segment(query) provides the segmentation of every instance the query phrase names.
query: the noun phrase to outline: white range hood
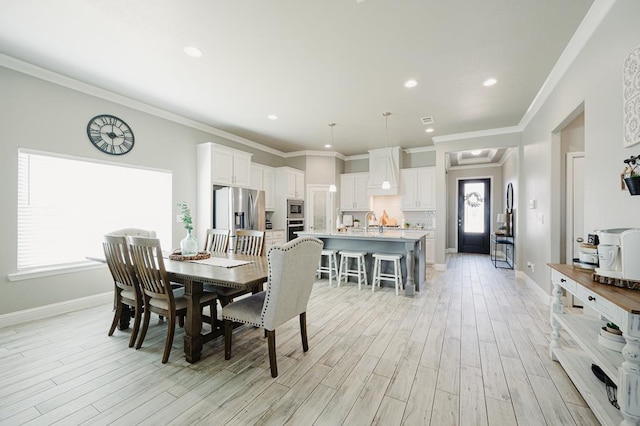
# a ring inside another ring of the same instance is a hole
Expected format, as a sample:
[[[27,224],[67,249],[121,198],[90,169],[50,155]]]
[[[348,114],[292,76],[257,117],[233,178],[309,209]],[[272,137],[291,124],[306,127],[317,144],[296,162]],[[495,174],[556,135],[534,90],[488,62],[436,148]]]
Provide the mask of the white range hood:
[[[400,190],[399,185],[399,171],[401,166],[400,147],[390,147],[386,148],[369,150],[369,177],[368,196],[391,195],[398,195]],[[387,179],[390,184],[390,189],[382,189],[382,182]]]

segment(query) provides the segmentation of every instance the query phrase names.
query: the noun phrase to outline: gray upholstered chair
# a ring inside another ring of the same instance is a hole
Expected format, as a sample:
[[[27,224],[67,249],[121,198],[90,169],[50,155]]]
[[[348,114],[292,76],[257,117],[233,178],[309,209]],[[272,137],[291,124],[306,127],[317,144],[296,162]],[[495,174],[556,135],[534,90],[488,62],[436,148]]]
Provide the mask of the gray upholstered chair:
[[[142,290],[145,308],[142,329],[136,345],[136,350],[141,347],[147,332],[151,312],[167,317],[169,322],[162,363],[166,363],[170,354],[175,332],[175,316],[185,316],[187,311],[187,300],[184,294],[184,288],[172,289],[164,264],[159,240],[154,238],[136,237],[128,236],[127,240],[135,268]],[[216,295],[209,293],[204,293],[199,300],[201,308],[208,305],[211,310],[211,328],[215,327],[214,323],[216,308]]]
[[[323,246],[323,242],[317,239],[308,237],[301,237],[281,246],[272,246],[268,252],[268,278],[266,290],[231,303],[222,309],[222,317],[224,321],[225,343],[225,359],[230,359],[231,355],[232,331],[234,321],[264,328],[268,339],[269,358],[272,377],[278,377],[275,344],[275,329],[296,316],[299,316],[303,350],[307,352],[308,346],[306,324],[306,310]]]
[[[121,319],[126,305],[134,309],[134,323],[129,342],[129,347],[133,347],[139,330],[143,304],[143,299],[140,287],[129,252],[125,236],[117,235],[105,235],[103,241],[103,247],[106,261],[114,281],[114,292],[115,314],[108,335],[112,336]],[[129,322],[129,316],[125,321]],[[127,309],[127,315],[130,315]]]

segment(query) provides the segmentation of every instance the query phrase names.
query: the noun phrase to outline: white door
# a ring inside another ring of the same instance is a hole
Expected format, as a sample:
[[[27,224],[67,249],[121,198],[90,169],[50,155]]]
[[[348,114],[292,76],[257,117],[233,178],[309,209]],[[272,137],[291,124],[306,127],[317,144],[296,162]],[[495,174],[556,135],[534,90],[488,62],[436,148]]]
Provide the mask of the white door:
[[[571,264],[573,259],[578,257],[580,248],[580,240],[586,241],[586,236],[584,230],[584,153],[573,152],[567,154],[567,162],[566,167],[567,173],[566,182],[567,186],[566,190],[567,196],[567,217],[566,254],[565,263]]]
[[[325,231],[330,232],[334,226],[334,222],[332,213],[334,201],[333,193],[329,192],[329,186],[325,185],[308,185],[307,208],[305,219],[305,229],[312,231]]]
[[[565,263],[572,264],[574,258],[578,258],[580,247],[580,241],[586,241],[586,236],[584,230],[584,153],[580,152],[572,152],[567,154],[566,165],[566,188],[567,200],[566,246]],[[569,304],[575,307],[583,306],[581,301],[571,295],[568,301]]]

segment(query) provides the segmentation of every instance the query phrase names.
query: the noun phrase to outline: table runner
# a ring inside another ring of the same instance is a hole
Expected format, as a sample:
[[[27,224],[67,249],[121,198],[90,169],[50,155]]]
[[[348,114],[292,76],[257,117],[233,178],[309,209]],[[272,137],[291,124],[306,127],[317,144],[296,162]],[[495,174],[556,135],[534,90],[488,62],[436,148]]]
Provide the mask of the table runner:
[[[231,259],[215,257],[210,257],[212,258],[197,260],[192,260],[189,262],[205,264],[219,267],[230,268],[240,266],[247,264],[252,263],[251,261],[246,261]]]

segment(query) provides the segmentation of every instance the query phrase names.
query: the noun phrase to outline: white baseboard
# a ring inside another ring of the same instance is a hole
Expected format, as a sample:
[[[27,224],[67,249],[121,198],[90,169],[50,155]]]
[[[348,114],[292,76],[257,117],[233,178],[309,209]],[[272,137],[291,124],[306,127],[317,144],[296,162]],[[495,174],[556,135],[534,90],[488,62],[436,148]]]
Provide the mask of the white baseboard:
[[[535,292],[537,296],[544,304],[549,305],[551,302],[551,295],[546,293],[538,284],[522,271],[517,271],[517,277],[523,280],[527,286]]]
[[[48,305],[0,315],[0,328],[11,326],[31,321],[42,319],[75,311],[83,309],[107,304],[113,301],[113,292],[109,292]]]

